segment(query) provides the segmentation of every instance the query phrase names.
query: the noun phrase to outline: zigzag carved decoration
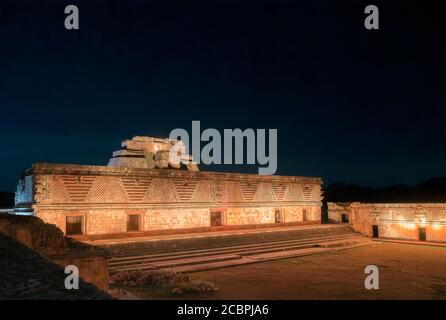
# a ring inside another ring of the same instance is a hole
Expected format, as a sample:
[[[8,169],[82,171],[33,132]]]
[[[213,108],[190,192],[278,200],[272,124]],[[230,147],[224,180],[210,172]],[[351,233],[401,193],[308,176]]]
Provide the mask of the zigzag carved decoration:
[[[310,201],[313,189],[313,185],[302,185],[301,188],[302,195],[304,200],[306,201]]]
[[[87,197],[92,185],[96,178],[97,177],[91,176],[61,176],[61,179],[69,195],[71,201],[76,202],[81,202],[85,201],[86,197]]]
[[[273,183],[272,186],[277,201],[283,201],[285,197],[285,194],[288,188],[288,184],[278,183]]]
[[[251,201],[253,200],[257,190],[259,183],[260,182],[240,182],[240,185],[242,193],[243,199],[246,201]]]
[[[130,200],[134,202],[141,202],[148,191],[150,187],[152,179],[144,177],[123,177],[121,179],[125,190]]]
[[[174,179],[172,180],[176,194],[179,201],[190,201],[194,193],[197,186],[198,181],[194,180]]]

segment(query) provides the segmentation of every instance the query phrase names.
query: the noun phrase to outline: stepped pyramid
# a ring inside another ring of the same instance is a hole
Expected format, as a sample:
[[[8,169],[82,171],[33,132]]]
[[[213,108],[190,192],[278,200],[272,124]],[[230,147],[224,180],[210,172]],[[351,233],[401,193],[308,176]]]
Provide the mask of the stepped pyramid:
[[[115,151],[108,164],[109,167],[123,167],[132,168],[155,169],[182,169],[190,171],[199,171],[197,164],[193,160],[191,155],[185,155],[185,147],[183,142],[179,140],[165,139],[143,136],[136,136],[131,139],[122,141],[121,150]],[[176,145],[179,146],[182,156],[179,152],[179,156],[181,163],[176,163],[169,158],[170,149]]]

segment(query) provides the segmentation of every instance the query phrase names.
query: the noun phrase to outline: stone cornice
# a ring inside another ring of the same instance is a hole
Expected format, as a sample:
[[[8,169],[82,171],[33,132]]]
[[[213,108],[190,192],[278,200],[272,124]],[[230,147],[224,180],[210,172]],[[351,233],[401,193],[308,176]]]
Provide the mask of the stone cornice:
[[[446,203],[352,203],[351,206],[353,208],[372,208],[376,207],[377,209],[382,208],[414,208],[414,209],[422,207],[429,208],[429,207],[442,208],[446,209]]]
[[[105,209],[114,210],[137,209],[145,210],[146,209],[197,209],[220,208],[253,208],[257,207],[261,208],[268,207],[294,207],[299,206],[303,207],[320,206],[322,203],[315,201],[304,201],[300,202],[269,202],[221,203],[155,203],[147,203],[133,204],[117,203],[109,204],[111,203],[97,204],[88,203],[76,204],[63,204],[33,205],[31,209],[38,210],[84,210]]]
[[[26,175],[37,174],[81,175],[93,175],[142,176],[156,178],[176,178],[199,179],[208,180],[217,179],[239,181],[272,182],[295,183],[322,184],[322,179],[318,177],[286,176],[263,176],[255,174],[229,173],[205,171],[190,171],[170,169],[141,169],[114,167],[65,164],[36,163],[32,167],[26,171]]]

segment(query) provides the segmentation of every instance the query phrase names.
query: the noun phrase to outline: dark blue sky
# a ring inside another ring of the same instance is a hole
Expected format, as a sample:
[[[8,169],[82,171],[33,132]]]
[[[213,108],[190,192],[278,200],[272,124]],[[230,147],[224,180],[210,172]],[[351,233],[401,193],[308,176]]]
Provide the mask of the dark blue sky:
[[[104,165],[123,139],[136,135],[167,136],[172,129],[179,127],[189,129],[193,120],[200,120],[204,128],[278,128],[278,174],[322,176],[326,184],[340,182],[377,186],[400,183],[413,184],[430,177],[446,175],[445,83],[446,67],[445,7],[438,1],[288,1],[181,1],[7,1],[0,2],[0,130],[2,138],[0,190],[13,190],[21,172],[35,162],[75,163]],[[77,4],[80,11],[80,31],[64,30],[64,7],[69,4]],[[364,28],[364,9],[367,4],[376,4],[380,10],[380,30],[369,31]],[[222,170],[256,172],[256,167],[205,167],[201,170]]]

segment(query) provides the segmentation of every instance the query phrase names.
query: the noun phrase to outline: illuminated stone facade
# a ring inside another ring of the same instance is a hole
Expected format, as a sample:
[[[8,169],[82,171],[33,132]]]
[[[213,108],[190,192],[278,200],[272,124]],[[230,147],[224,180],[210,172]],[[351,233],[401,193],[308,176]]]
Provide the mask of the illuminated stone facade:
[[[280,223],[321,223],[321,179],[306,177],[266,176],[247,174],[222,173],[164,169],[149,169],[116,167],[46,164],[35,164],[19,182],[16,194],[16,214],[33,214],[67,232],[67,221],[72,221],[69,217],[77,217],[81,230],[80,234],[89,235],[118,234],[130,231],[140,232],[176,229],[207,228],[214,226],[261,225]]]
[[[371,237],[375,236],[386,238],[446,242],[446,203],[375,203],[364,203],[354,202],[352,203],[328,203],[329,219],[331,222],[338,223],[346,222],[351,223],[355,230]]]

